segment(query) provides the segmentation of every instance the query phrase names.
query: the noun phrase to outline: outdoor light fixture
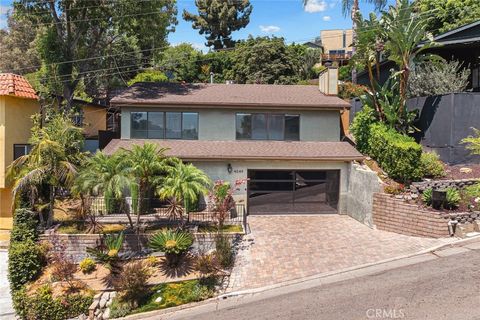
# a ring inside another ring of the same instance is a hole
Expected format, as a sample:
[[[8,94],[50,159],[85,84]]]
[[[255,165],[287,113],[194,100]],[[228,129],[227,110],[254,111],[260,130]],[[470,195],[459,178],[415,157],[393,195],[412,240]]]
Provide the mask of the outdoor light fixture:
[[[227,169],[228,173],[231,174],[233,170],[232,165],[229,163],[228,162]]]

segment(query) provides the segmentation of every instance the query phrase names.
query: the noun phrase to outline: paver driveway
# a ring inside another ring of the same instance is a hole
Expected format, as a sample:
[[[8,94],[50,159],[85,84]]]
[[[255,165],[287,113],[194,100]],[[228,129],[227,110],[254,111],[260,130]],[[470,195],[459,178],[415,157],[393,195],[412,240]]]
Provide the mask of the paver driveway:
[[[436,239],[412,237],[384,231],[374,230],[345,215],[311,215],[309,216],[249,216],[248,220],[251,232],[242,243],[232,274],[228,290],[229,292],[256,288],[305,277],[384,260],[418,252],[436,245],[447,243],[454,239]]]

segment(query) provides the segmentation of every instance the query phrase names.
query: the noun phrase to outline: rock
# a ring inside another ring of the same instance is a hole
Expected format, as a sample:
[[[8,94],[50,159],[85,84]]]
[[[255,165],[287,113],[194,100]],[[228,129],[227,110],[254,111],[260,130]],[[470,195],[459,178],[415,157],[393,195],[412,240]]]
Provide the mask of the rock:
[[[471,168],[463,167],[459,169],[459,172],[467,174],[467,173],[471,173],[472,171],[472,169]]]
[[[110,293],[110,298],[112,299],[116,297],[116,292],[114,291]]]
[[[107,302],[106,307],[112,306],[111,305],[113,302],[113,298],[111,299]]]
[[[96,295],[95,293],[94,300],[99,299],[101,298],[99,297],[101,297],[103,293],[97,293]]]
[[[104,311],[103,315],[103,319],[108,320],[110,317],[110,308],[108,308]]]
[[[395,198],[398,199],[403,199],[403,195],[395,195]]]
[[[162,297],[157,297],[155,300],[156,303],[161,303],[163,299]]]
[[[95,312],[95,316],[98,317],[101,312],[101,309],[96,309]]]
[[[99,306],[102,310],[105,307],[109,299],[104,297],[102,297],[99,304]]]
[[[416,193],[412,193],[411,196],[412,199],[416,199],[420,196]]]

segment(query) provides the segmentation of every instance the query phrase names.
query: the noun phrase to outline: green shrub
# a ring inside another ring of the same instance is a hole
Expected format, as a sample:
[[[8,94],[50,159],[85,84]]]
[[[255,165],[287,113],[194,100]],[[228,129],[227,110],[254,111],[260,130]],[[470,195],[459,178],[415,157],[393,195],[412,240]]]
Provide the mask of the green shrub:
[[[461,199],[460,192],[455,188],[451,187],[446,189],[446,199],[445,208],[448,209],[453,209],[457,207],[458,207],[459,204]]]
[[[423,177],[432,178],[439,178],[445,176],[445,170],[444,166],[442,162],[439,158],[439,155],[433,152],[426,153],[422,153],[421,158],[421,169]]]
[[[89,307],[93,300],[92,295],[68,294],[59,298],[54,298],[52,295],[52,289],[48,284],[38,288],[34,295],[28,296],[24,287],[13,293],[13,303],[18,316],[22,319],[27,320],[62,320],[75,317],[83,313],[87,313]]]
[[[120,301],[119,298],[115,297],[112,302],[111,306],[110,307],[110,318],[114,319],[124,317],[128,315],[132,312],[133,309],[131,305],[127,303]]]
[[[370,126],[370,136],[368,140],[369,155],[376,160],[382,169],[393,179],[403,182],[408,182],[415,181],[421,178],[421,173],[420,160],[422,152],[421,146],[412,138],[399,133],[394,130],[387,127],[381,123],[376,123]]]
[[[369,143],[370,129],[371,125],[376,122],[375,111],[371,108],[365,105],[362,110],[356,114],[351,125],[350,130],[353,135],[355,139],[357,149],[361,152],[365,154],[369,154]]]
[[[233,262],[233,251],[232,246],[229,240],[226,236],[222,234],[218,234],[215,239],[215,245],[216,249],[215,253],[218,264],[224,268],[228,268],[232,266]]]
[[[193,243],[193,238],[190,233],[184,231],[167,229],[163,229],[152,236],[149,242],[149,246],[154,250],[163,252],[166,254],[181,254],[187,251]]]
[[[28,240],[37,241],[37,227],[38,221],[35,213],[25,208],[15,210],[14,215],[13,224],[14,226],[11,232],[10,236],[11,242],[20,242]]]
[[[428,206],[430,206],[432,203],[432,195],[433,191],[432,188],[429,188],[425,190],[424,191],[422,194],[422,201]]]
[[[44,258],[42,255],[42,251],[39,245],[32,240],[27,240],[23,242],[12,242],[10,245],[8,255],[9,259],[8,274],[9,279],[12,290],[20,289],[26,283],[35,279],[40,273],[43,266]]]
[[[218,270],[218,261],[215,254],[202,254],[198,256],[197,255],[196,260],[194,265],[194,269],[199,272],[202,277],[207,277],[212,276],[216,274]]]
[[[96,264],[94,260],[90,258],[84,258],[79,264],[80,269],[84,274],[88,274],[93,272],[96,268]]]

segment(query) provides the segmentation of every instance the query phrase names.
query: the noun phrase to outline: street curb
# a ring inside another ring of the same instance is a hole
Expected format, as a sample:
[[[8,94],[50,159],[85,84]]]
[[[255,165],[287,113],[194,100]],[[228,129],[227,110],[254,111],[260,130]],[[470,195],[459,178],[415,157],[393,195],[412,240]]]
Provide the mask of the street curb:
[[[410,254],[395,257],[371,263],[351,267],[347,268],[319,274],[278,283],[271,285],[258,288],[236,291],[228,293],[218,296],[218,299],[225,299],[231,297],[246,295],[252,295],[271,290],[315,280],[324,278],[370,267],[413,257],[432,252],[445,248],[476,241],[480,239],[480,234],[471,238],[461,239],[448,243],[438,245]]]

